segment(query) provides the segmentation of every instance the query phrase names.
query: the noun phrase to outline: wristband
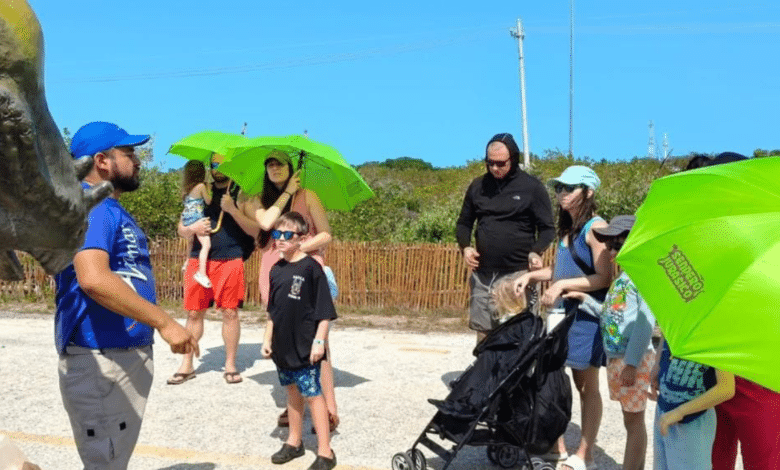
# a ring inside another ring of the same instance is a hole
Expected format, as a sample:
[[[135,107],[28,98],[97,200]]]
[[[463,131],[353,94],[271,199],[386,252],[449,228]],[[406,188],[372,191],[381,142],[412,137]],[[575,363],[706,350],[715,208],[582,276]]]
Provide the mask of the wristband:
[[[316,339],[313,340],[313,344],[320,345],[324,345],[324,340],[314,338]]]
[[[290,196],[291,196],[294,194],[286,191],[284,191],[284,194],[286,194]]]

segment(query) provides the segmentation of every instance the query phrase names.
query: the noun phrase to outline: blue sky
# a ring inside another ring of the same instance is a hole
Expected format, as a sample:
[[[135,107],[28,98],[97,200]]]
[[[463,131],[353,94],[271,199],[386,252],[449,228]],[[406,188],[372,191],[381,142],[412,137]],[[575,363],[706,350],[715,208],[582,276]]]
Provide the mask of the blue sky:
[[[48,105],[58,126],[72,131],[92,120],[112,120],[132,133],[155,134],[155,163],[165,168],[179,168],[184,160],[164,153],[174,141],[205,128],[239,133],[245,121],[250,136],[308,133],[310,137],[338,148],[351,164],[406,156],[420,158],[439,166],[459,166],[483,156],[485,143],[496,132],[512,132],[521,143],[517,42],[508,33],[519,16],[524,23],[529,141],[532,153],[543,154],[546,149],[569,149],[569,2],[425,2],[402,0],[394,2],[298,2],[139,0],[130,3],[99,0],[29,0],[43,27],[46,49],[46,82]],[[574,154],[595,159],[621,160],[647,154],[648,122],[653,119],[658,152],[665,132],[674,154],[731,150],[749,154],[756,148],[780,148],[776,115],[780,105],[780,33],[780,3],[751,1],[678,1],[630,2],[612,0],[575,3],[575,43]]]

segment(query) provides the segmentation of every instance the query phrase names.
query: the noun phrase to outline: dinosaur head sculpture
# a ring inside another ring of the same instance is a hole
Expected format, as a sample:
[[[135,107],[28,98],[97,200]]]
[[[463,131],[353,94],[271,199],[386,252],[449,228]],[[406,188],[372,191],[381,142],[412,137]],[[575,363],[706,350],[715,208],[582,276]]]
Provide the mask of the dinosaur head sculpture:
[[[0,279],[21,279],[23,270],[13,250],[27,251],[37,259],[48,273],[53,274],[66,267],[83,241],[88,211],[99,201],[111,193],[111,184],[106,182],[83,191],[79,182],[93,165],[90,157],[73,160],[49,112],[44,93],[43,74],[43,39],[39,21],[25,0],[0,1]]]

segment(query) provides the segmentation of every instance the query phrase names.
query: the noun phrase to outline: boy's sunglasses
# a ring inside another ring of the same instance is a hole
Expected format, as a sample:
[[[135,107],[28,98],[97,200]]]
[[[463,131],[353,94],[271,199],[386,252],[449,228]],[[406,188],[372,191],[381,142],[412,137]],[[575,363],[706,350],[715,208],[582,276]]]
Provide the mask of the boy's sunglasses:
[[[574,192],[574,191],[581,186],[577,185],[572,185],[561,183],[556,183],[554,186],[554,190],[556,194],[559,194],[564,191],[568,193]]]
[[[293,238],[296,235],[300,236],[305,234],[302,232],[287,231],[273,230],[271,233],[271,237],[275,240],[289,240]]]
[[[213,169],[215,169],[219,167],[220,163],[218,162],[211,162],[210,164],[210,168]]]

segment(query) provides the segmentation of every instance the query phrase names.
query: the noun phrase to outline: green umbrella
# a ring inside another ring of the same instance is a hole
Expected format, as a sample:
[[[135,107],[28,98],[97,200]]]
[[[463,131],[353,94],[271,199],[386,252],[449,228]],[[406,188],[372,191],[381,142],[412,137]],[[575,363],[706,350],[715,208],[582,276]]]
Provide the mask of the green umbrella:
[[[212,153],[225,154],[229,146],[239,144],[244,141],[248,140],[245,136],[238,134],[233,134],[209,130],[205,130],[188,136],[178,141],[171,146],[167,153],[175,154],[191,160],[198,160],[208,167]]]
[[[300,169],[301,186],[315,192],[327,210],[350,211],[359,203],[374,196],[373,192],[355,169],[350,166],[339,152],[330,146],[296,135],[282,137],[261,137],[247,140],[228,149],[224,162],[217,169],[238,183],[246,194],[251,195],[261,193],[265,171],[265,159],[272,150],[280,150],[290,155],[295,170]]]
[[[646,199],[637,212],[637,221],[616,260],[631,277],[652,310],[674,355],[729,371],[780,392],[780,353],[775,342],[780,338],[780,164],[780,158],[770,157],[707,167],[662,178],[654,182]]]

